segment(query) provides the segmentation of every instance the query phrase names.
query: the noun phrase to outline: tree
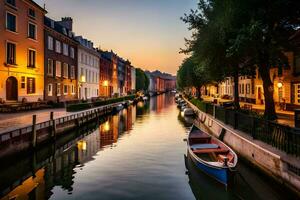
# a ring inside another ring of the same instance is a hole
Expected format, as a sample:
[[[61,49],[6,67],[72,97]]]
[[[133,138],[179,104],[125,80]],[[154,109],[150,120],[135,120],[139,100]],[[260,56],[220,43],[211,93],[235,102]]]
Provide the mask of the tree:
[[[283,52],[293,50],[295,47],[289,42],[289,38],[294,34],[296,30],[300,25],[300,1],[294,0],[275,0],[271,1],[265,0],[245,0],[244,3],[248,17],[244,22],[243,26],[240,26],[240,30],[235,38],[232,42],[232,45],[228,52],[242,52],[252,59],[257,66],[258,70],[263,82],[265,101],[265,111],[264,115],[266,119],[272,120],[277,119],[273,94],[274,94],[274,85],[270,76],[270,69],[273,67],[281,67],[284,65],[288,65],[287,60]]]
[[[263,81],[265,100],[265,117],[271,120],[276,119],[276,115],[273,94],[274,89],[270,76],[270,68],[287,62],[282,50],[292,49],[289,43],[289,38],[300,25],[299,20],[300,8],[300,1],[292,0],[228,0],[224,1],[212,0],[199,0],[198,9],[183,17],[183,21],[189,24],[189,29],[194,30],[192,40],[186,40],[187,47],[183,52],[187,53],[191,52],[198,62],[202,63],[212,77],[218,79],[227,76],[233,76],[235,81],[235,103],[236,109],[239,105],[238,100],[238,75],[247,74],[254,71],[254,66],[257,66]]]
[[[235,0],[225,2],[221,1],[213,1],[215,0],[208,1],[200,0],[198,6],[198,10],[194,11],[192,10],[190,14],[186,14],[182,19],[184,22],[189,24],[189,29],[194,30],[192,40],[186,40],[187,48],[181,52],[188,53],[192,53],[202,68],[204,67],[212,80],[221,81],[230,76],[234,77],[234,104],[236,109],[240,108],[239,100],[238,81],[239,75],[245,75],[252,71],[245,67],[247,66],[239,64],[245,59],[239,52],[230,53],[226,50],[230,47],[230,41],[235,38],[242,20],[236,21],[237,18],[245,19],[244,13],[240,10],[242,6],[239,0]]]
[[[188,57],[190,58],[185,59],[177,72],[177,84],[179,88],[183,89],[187,87],[195,87],[197,90],[198,97],[200,100],[201,96],[201,88],[204,84],[208,83],[208,79],[204,70],[200,66],[199,67],[195,61],[194,63],[194,58],[192,57]]]
[[[138,68],[136,70],[136,90],[139,91],[144,91],[148,90],[149,84],[149,80],[145,73],[142,69]]]

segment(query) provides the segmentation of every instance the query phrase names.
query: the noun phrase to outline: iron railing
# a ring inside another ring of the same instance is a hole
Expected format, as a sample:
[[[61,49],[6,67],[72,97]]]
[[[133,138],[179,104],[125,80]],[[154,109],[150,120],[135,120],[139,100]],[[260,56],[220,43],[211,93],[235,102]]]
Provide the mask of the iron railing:
[[[228,125],[249,135],[254,139],[262,141],[272,146],[289,154],[300,156],[300,129],[288,126],[271,121],[266,120],[254,115],[250,114],[243,113],[235,110],[214,105],[210,103],[201,102],[196,100],[190,101],[202,111],[214,117],[220,121]]]

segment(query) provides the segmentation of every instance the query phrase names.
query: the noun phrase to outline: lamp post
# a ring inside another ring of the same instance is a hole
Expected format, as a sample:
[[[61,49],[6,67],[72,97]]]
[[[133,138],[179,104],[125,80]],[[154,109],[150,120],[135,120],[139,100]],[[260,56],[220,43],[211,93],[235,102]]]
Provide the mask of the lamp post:
[[[83,94],[82,96],[82,91],[81,90],[84,82],[85,84],[86,80],[86,77],[82,74],[80,77],[79,83],[80,85],[79,93],[80,91],[80,98],[82,98]]]

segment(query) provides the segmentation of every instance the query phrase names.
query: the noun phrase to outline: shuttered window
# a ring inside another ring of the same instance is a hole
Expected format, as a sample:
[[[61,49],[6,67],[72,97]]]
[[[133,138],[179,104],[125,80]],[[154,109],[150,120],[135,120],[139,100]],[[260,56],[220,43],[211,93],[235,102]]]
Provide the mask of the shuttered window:
[[[27,77],[27,94],[34,94],[36,90],[36,87],[35,78],[29,77]]]

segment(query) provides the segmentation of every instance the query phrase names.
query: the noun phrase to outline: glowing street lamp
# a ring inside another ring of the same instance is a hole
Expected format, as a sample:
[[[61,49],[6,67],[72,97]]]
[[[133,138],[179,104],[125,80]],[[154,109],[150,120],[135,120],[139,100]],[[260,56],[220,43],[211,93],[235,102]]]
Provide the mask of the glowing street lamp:
[[[106,80],[102,83],[104,84],[102,85],[107,87],[108,85],[108,81]]]
[[[282,82],[278,82],[277,86],[278,88],[282,88],[283,87],[283,83]]]
[[[80,81],[81,83],[85,83],[86,81],[86,77],[83,75],[80,76]]]

